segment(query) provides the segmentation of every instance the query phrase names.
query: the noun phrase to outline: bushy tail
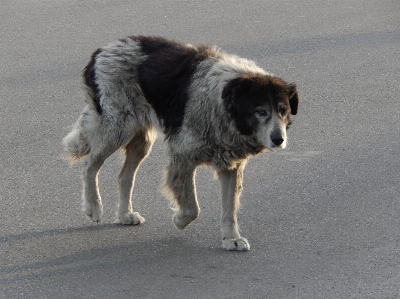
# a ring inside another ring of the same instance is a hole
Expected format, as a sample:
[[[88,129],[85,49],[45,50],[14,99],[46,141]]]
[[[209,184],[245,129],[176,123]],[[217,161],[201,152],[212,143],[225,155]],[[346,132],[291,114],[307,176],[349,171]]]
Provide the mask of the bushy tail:
[[[74,128],[63,140],[64,150],[65,154],[65,158],[70,161],[71,165],[87,155],[90,151],[90,149],[89,145],[87,141],[82,134],[82,132],[78,129],[80,128]]]
[[[72,164],[78,161],[86,156],[90,151],[90,145],[89,141],[94,131],[97,126],[97,122],[98,114],[88,104],[85,108],[81,115],[77,121],[74,125],[71,132],[67,136],[63,138],[63,142],[65,157]]]

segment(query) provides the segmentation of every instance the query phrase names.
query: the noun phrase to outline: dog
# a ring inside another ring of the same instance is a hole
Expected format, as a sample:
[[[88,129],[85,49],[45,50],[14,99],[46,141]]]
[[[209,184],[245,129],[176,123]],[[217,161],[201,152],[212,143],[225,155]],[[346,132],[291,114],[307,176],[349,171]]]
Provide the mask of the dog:
[[[202,164],[212,166],[221,185],[222,208],[221,221],[222,247],[228,250],[245,251],[250,249],[249,242],[239,234],[237,219],[244,167],[249,157],[263,152],[286,147],[288,138],[286,131],[291,122],[290,115],[297,114],[299,99],[295,83],[289,84],[259,67],[252,61],[224,52],[216,47],[207,45],[194,46],[155,36],[130,36],[94,51],[82,74],[86,105],[71,131],[63,140],[66,155],[71,163],[85,158],[83,169],[83,211],[95,222],[100,222],[102,214],[102,204],[98,186],[98,173],[105,159],[118,149],[125,151],[125,161],[118,177],[120,195],[116,222],[125,225],[140,225],[146,220],[137,212],[133,212],[131,196],[136,173],[140,164],[147,157],[158,132],[162,134],[168,146],[169,163],[165,175],[165,193],[174,202],[173,222],[178,229],[183,230],[198,217],[200,210],[196,196],[195,179],[195,168]]]

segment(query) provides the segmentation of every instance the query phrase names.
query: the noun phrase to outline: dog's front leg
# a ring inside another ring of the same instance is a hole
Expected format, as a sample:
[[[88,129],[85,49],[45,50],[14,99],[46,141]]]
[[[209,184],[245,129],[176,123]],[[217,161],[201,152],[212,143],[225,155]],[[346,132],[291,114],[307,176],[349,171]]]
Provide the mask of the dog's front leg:
[[[221,185],[222,205],[221,227],[223,240],[223,248],[229,250],[246,251],[250,249],[250,245],[246,239],[240,236],[237,220],[237,213],[240,203],[239,199],[242,190],[242,186],[244,163],[242,163],[238,168],[231,170],[222,170],[216,171]]]
[[[194,165],[182,157],[174,156],[171,160],[171,162],[167,169],[165,185],[165,189],[175,205],[174,212],[173,221],[176,227],[181,230],[185,229],[189,224],[197,218],[200,212],[200,208],[197,201],[195,183],[195,171],[196,165]]]

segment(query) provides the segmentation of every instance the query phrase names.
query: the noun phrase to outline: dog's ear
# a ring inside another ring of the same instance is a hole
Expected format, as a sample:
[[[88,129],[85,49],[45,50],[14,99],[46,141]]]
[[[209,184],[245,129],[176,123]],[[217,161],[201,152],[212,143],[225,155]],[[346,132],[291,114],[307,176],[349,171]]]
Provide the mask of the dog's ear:
[[[244,135],[250,135],[253,131],[251,126],[248,123],[249,115],[252,115],[252,110],[248,100],[247,101],[248,95],[253,83],[250,78],[242,77],[238,77],[229,81],[224,88],[221,97],[223,100],[224,105],[227,111],[233,119],[239,132]]]
[[[224,88],[221,95],[222,99],[227,100],[234,101],[234,99],[243,94],[247,93],[251,86],[252,82],[249,78],[242,77],[238,77],[229,81]]]
[[[292,115],[296,115],[297,113],[299,101],[298,94],[295,83],[292,83],[287,85],[288,89],[289,103]]]

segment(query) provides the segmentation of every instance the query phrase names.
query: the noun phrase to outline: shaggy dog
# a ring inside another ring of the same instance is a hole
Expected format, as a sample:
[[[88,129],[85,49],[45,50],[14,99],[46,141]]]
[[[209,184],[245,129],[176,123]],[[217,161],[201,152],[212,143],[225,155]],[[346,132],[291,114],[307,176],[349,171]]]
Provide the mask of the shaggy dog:
[[[237,213],[242,186],[243,171],[248,157],[275,148],[285,148],[287,141],[286,129],[290,123],[289,115],[297,114],[298,96],[295,84],[289,84],[258,67],[254,62],[221,51],[214,47],[203,45],[196,47],[157,37],[133,36],[118,41],[95,51],[82,74],[87,104],[72,130],[63,140],[68,158],[73,162],[85,157],[83,176],[83,210],[95,222],[101,221],[102,205],[98,185],[98,173],[105,159],[121,147],[125,152],[126,158],[118,179],[120,195],[117,216],[117,223],[128,225],[142,224],[145,219],[133,210],[131,197],[136,172],[141,162],[149,154],[157,132],[164,134],[170,160],[165,174],[165,191],[175,204],[173,221],[177,228],[182,230],[198,217],[200,210],[196,197],[195,182],[195,169],[201,164],[208,164],[214,169],[221,185],[222,209],[221,224],[223,249],[245,251],[251,248],[248,241],[240,236],[237,221]]]

